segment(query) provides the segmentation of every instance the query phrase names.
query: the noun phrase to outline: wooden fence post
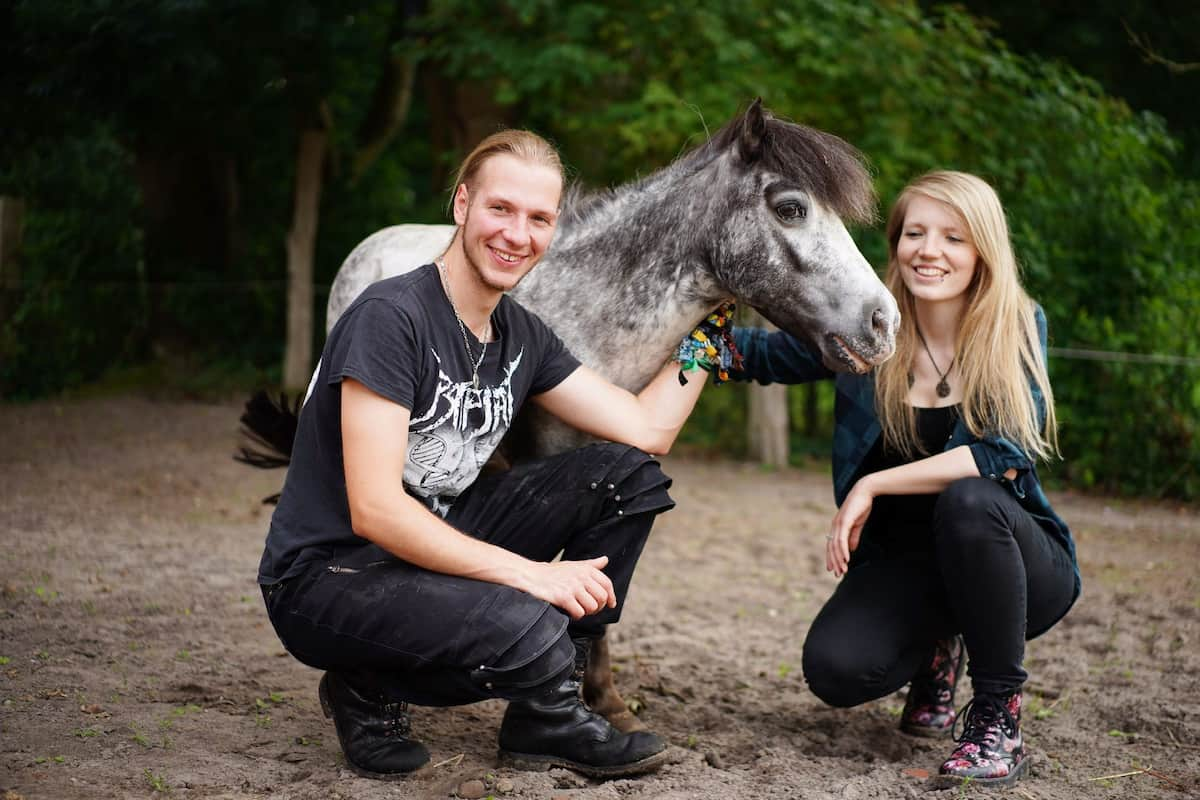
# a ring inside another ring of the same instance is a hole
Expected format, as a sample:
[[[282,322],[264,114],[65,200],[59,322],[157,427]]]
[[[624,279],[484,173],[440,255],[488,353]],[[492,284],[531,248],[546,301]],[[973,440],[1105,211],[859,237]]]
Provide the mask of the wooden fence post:
[[[764,465],[775,467],[787,466],[789,458],[788,386],[781,384],[773,384],[766,387],[753,382],[749,388],[749,401],[747,417],[748,427],[748,453],[750,458]],[[744,325],[759,326],[774,330],[774,326],[751,309]]]

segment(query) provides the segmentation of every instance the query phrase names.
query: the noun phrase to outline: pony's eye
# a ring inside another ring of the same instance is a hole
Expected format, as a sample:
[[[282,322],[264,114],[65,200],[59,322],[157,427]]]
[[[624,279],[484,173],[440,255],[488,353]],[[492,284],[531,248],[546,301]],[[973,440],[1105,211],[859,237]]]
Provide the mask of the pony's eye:
[[[807,210],[802,204],[792,201],[783,203],[777,206],[775,210],[780,219],[786,221],[793,221],[805,219],[807,215]]]

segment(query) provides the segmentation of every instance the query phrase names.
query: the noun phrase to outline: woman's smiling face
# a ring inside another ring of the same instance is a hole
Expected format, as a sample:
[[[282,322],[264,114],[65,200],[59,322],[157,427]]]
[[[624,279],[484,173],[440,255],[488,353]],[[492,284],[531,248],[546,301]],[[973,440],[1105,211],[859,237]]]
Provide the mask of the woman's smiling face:
[[[912,197],[905,211],[904,221],[896,247],[897,259],[905,286],[919,302],[935,303],[962,299],[974,279],[979,255],[963,219],[949,204],[918,194]]]

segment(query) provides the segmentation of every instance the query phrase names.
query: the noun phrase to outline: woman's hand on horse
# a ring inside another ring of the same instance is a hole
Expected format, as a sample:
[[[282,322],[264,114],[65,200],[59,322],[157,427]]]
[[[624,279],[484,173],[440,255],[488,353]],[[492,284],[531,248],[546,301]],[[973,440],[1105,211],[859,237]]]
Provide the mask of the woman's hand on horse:
[[[833,519],[830,532],[826,539],[826,568],[839,578],[847,571],[851,552],[857,549],[863,527],[869,516],[873,505],[874,495],[865,480],[859,480],[853,487]]]
[[[596,558],[580,561],[531,562],[535,567],[529,577],[530,582],[525,591],[552,604],[566,613],[574,620],[606,608],[616,608],[615,592],[610,579],[601,571],[608,562],[606,555]]]

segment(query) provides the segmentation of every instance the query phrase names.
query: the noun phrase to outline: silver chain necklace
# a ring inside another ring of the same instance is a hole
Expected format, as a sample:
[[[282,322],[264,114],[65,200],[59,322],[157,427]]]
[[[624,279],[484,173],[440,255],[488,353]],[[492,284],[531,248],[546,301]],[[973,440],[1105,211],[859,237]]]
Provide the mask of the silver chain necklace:
[[[917,334],[928,356],[930,361],[938,375],[940,380],[936,386],[936,393],[939,398],[947,398],[951,392],[951,388],[947,380],[947,377],[953,367],[956,357],[952,359],[949,365],[943,374],[932,354],[921,332],[919,327],[916,327]],[[911,372],[910,374],[910,386],[911,384]]]
[[[448,280],[448,269],[443,259],[439,257],[435,260],[435,264],[439,271],[443,287],[461,332],[464,346],[468,359],[469,364],[474,357],[469,342],[467,328],[460,315],[453,299]],[[479,390],[479,377],[478,372],[486,353],[491,327],[491,321],[489,316],[483,339],[481,352],[472,367],[472,385],[475,390]]]

